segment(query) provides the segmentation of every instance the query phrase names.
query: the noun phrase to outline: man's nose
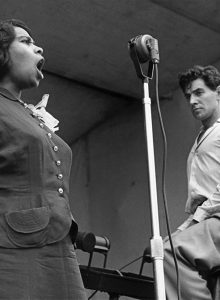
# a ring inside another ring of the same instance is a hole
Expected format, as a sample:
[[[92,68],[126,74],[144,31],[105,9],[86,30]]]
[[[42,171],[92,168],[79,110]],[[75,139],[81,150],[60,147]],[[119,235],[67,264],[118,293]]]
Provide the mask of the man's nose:
[[[196,103],[197,103],[197,97],[195,95],[191,94],[189,103],[192,105]]]

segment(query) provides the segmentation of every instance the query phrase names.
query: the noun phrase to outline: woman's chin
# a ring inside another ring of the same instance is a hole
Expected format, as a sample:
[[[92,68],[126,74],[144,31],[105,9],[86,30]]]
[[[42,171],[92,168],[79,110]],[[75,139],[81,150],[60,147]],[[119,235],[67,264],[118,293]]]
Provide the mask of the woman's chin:
[[[30,88],[38,87],[40,83],[41,79],[35,79],[36,80],[32,80],[30,83]]]

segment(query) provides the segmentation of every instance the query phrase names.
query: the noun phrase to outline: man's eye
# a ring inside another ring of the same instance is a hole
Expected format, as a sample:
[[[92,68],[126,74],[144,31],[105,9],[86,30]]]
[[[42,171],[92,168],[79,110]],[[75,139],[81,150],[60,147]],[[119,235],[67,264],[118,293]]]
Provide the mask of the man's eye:
[[[187,101],[189,101],[191,96],[190,94],[185,94],[185,97]]]

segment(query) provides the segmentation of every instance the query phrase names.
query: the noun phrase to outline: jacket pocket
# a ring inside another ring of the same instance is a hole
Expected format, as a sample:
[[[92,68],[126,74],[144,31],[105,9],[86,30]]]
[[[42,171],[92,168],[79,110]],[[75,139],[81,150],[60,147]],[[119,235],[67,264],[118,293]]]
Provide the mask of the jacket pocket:
[[[50,217],[50,213],[49,208],[45,206],[45,207],[34,208],[25,210],[15,211],[9,212],[5,214],[6,225],[6,229],[8,237],[12,243],[19,247],[40,247],[46,244],[47,232],[47,228],[49,223]]]

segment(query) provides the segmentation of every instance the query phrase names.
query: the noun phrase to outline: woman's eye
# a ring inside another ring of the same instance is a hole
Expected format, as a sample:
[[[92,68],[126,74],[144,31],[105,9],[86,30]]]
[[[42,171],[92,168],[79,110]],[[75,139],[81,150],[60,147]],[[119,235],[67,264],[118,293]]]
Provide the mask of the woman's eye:
[[[33,41],[28,39],[25,39],[20,42],[27,44],[28,45],[33,44]]]

